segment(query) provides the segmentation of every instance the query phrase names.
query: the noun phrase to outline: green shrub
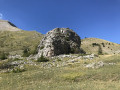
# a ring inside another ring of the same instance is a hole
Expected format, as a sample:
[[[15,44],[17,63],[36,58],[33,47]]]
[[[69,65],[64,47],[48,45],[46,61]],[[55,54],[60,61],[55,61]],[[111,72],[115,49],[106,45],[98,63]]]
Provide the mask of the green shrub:
[[[7,60],[5,61],[0,63],[0,69],[6,69],[14,67],[10,64],[12,61],[13,60]]]
[[[77,53],[81,53],[83,52],[79,52],[77,48],[70,48],[70,52],[68,52],[74,54]]]
[[[103,55],[102,49],[101,46],[99,46],[98,55]]]
[[[34,55],[38,53],[37,49],[38,47],[39,46],[35,46],[35,49],[30,53]]]
[[[80,53],[82,54],[86,54],[86,53],[81,47],[80,49]]]
[[[95,46],[99,46],[99,44],[97,43],[92,43],[93,48]]]
[[[7,59],[8,53],[6,53],[2,52],[0,56],[0,59],[3,60]]]
[[[45,47],[43,46],[41,46],[40,49],[41,50]]]
[[[29,57],[31,54],[32,53],[23,53],[23,57]]]
[[[16,58],[12,59],[15,61],[21,60],[22,59]]]
[[[62,61],[59,57],[57,60],[58,61]]]
[[[103,43],[101,43],[104,48],[105,46],[105,44]]]
[[[74,53],[75,52],[74,48],[71,48],[70,51],[70,53]]]
[[[50,60],[46,58],[42,55],[44,54],[41,54],[41,57],[37,59],[37,62],[46,62]]]
[[[27,57],[31,55],[30,50],[28,47],[24,47],[23,53],[23,57]]]

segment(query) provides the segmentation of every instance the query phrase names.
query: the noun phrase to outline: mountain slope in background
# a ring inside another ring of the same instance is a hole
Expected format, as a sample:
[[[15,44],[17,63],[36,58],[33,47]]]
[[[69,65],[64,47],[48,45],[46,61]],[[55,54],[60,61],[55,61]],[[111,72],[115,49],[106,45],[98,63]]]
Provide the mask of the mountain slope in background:
[[[0,53],[3,52],[7,52],[11,54],[19,54],[21,55],[24,50],[25,49],[26,49],[31,53],[35,52],[38,45],[43,36],[42,34],[35,31],[25,31],[18,28],[13,24],[11,22],[4,20],[0,20]],[[96,38],[84,38],[86,39],[82,39],[82,42],[81,47],[86,53],[87,54],[116,54],[120,53],[120,45],[115,43],[114,43],[104,40]]]
[[[5,24],[1,24],[0,35],[0,90],[72,90],[74,87],[74,90],[104,90],[119,90],[120,86],[120,54],[118,54],[120,51],[120,45],[115,43],[114,43],[104,40],[96,38],[88,38],[82,39],[81,46],[82,49],[88,54],[117,54],[115,55],[98,55],[98,57],[96,57],[97,55],[85,55],[78,54],[62,55],[46,59],[43,55],[36,61],[32,56],[28,58],[25,58],[29,55],[37,53],[36,50],[40,42],[43,35],[35,31],[29,31],[19,30],[15,29],[15,25],[9,23]],[[8,52],[10,55],[14,55],[13,58],[7,58]],[[50,42],[49,38],[46,43],[43,45],[47,45],[48,44],[45,44]],[[63,38],[66,40],[69,42],[69,38]],[[23,57],[19,56],[21,55],[25,56],[23,55],[27,54],[27,56]],[[43,47],[39,49],[43,49],[45,47]],[[5,30],[6,27],[10,27],[6,29]],[[70,37],[73,39],[75,38]],[[60,46],[64,47],[63,45]],[[80,47],[79,44],[78,47]],[[56,43],[59,44],[61,43]]]
[[[20,31],[22,29],[17,28],[14,24],[8,21],[4,20],[0,20],[0,31]]]
[[[115,43],[114,43],[104,40],[96,38],[84,38],[86,39],[82,39],[82,41],[81,48],[88,54],[93,54],[91,53],[96,54],[116,54],[120,53],[120,45]]]
[[[2,52],[6,52],[12,54],[22,54],[23,50],[26,48],[28,49],[30,53],[34,52],[41,39],[43,35],[42,34],[35,31],[25,31],[17,28],[15,25],[8,21],[2,20],[0,20],[0,53]]]

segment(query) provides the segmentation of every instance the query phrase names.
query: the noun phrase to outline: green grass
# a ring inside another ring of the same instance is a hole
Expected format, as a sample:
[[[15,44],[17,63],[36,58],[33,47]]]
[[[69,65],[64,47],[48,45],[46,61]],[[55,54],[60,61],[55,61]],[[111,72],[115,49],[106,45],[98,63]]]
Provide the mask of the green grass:
[[[0,76],[0,90],[119,90],[120,88],[120,64],[119,59],[120,61],[120,55],[108,56],[101,55],[100,58],[97,58],[92,61],[88,60],[84,61],[82,59],[80,63],[79,63],[66,66],[62,67],[42,68],[40,66],[41,64],[39,63],[35,66],[26,65],[26,70],[25,72],[17,73],[1,73]],[[97,61],[101,61],[102,58],[102,61],[107,63],[109,60],[109,63],[113,63],[111,62],[117,63],[114,65],[107,65],[97,69],[87,68],[83,67],[83,63],[85,62],[89,63]],[[62,60],[58,62],[62,62],[64,60]]]
[[[82,39],[81,42],[81,47],[86,53],[87,54],[105,54],[103,55],[110,54],[115,54],[113,53],[117,54],[119,52],[115,52],[120,50],[120,45],[112,42],[107,41],[102,39],[94,38],[84,38],[86,39]]]
[[[29,48],[30,52],[29,50],[30,53],[34,53],[36,48],[40,42],[41,39],[43,35],[35,31],[27,31],[21,30],[23,31],[12,32],[8,31],[0,32],[0,52],[9,52],[11,54],[23,54],[23,51],[25,47]]]
[[[41,58],[40,56],[37,60],[37,62],[48,62],[50,60],[48,59],[47,58],[43,56],[43,55],[42,53]]]

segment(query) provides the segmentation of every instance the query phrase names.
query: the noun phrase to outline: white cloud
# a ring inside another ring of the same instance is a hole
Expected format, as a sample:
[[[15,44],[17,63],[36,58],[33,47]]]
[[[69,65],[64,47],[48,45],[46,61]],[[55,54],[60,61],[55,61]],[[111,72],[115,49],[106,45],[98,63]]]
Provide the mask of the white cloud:
[[[2,19],[3,18],[3,14],[1,12],[0,14],[0,19]]]

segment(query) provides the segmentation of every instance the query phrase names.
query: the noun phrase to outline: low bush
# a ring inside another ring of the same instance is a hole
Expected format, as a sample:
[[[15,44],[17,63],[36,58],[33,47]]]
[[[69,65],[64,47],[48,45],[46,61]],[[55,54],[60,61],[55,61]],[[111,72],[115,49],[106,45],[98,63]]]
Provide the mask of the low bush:
[[[37,59],[37,62],[46,62],[50,60],[48,59],[47,58],[42,55],[44,54],[41,54],[41,57]]]
[[[59,57],[57,60],[58,61],[62,61]]]
[[[3,60],[7,59],[8,53],[6,53],[2,52],[0,55],[0,59]]]
[[[30,53],[34,55],[38,53],[38,49],[37,51],[38,46],[35,46],[35,49]]]
[[[43,46],[41,46],[40,49],[41,50],[45,47]]]
[[[23,57],[27,57],[31,55],[30,53],[30,49],[28,47],[24,47],[23,53]]]
[[[7,60],[0,63],[0,69],[6,69],[14,67],[9,63],[13,61],[10,60]]]

